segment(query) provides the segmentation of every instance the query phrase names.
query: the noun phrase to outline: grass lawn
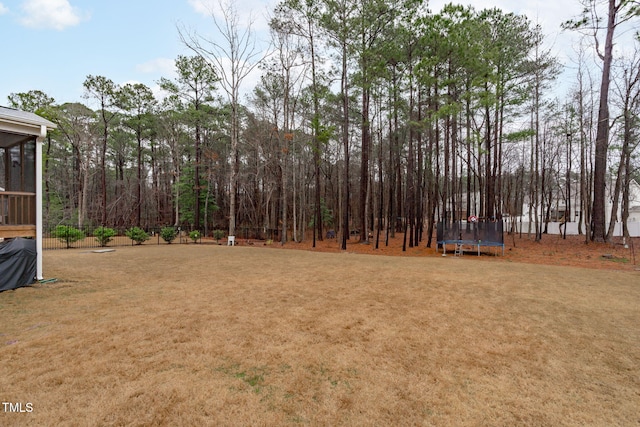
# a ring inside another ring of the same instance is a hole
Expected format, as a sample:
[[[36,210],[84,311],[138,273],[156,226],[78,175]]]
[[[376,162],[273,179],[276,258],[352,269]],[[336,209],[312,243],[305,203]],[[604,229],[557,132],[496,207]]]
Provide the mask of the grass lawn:
[[[614,271],[503,262],[487,262],[469,257],[399,257],[191,244],[115,248],[115,252],[95,253],[88,250],[45,251],[45,274],[59,282],[0,293],[0,399],[32,410],[12,414],[0,405],[0,426],[122,425],[223,426],[254,425],[359,425],[510,426],[640,425],[640,281],[637,271]]]

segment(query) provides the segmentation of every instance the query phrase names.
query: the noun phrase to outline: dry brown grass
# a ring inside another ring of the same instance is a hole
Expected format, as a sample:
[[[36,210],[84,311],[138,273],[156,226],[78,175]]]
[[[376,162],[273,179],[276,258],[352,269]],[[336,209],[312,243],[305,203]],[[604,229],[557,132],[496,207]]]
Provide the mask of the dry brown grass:
[[[98,254],[83,249],[45,252],[45,275],[58,278],[60,282],[0,293],[0,400],[33,404],[33,413],[10,414],[0,411],[0,425],[219,425],[402,425],[507,426],[640,425],[640,273],[478,260],[472,257],[396,257],[208,245],[163,245],[116,248],[115,252]]]

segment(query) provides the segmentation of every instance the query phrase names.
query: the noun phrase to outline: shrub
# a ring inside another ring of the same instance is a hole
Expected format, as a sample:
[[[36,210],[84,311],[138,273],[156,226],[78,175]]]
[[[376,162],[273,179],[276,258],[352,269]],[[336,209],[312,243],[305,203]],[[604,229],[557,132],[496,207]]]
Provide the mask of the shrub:
[[[194,230],[189,233],[189,236],[193,241],[195,244],[199,238],[200,240],[200,233],[198,230]]]
[[[71,226],[58,225],[52,233],[52,237],[56,238],[63,243],[66,243],[66,247],[70,248],[72,244],[85,238],[85,234],[80,230]]]
[[[166,243],[171,244],[173,240],[175,240],[177,236],[177,232],[175,228],[173,227],[163,227],[160,232],[161,237]]]
[[[218,244],[219,242],[219,240],[224,237],[225,233],[223,230],[215,229],[212,233],[213,238],[215,239]]]
[[[111,228],[100,226],[94,230],[93,235],[99,242],[100,246],[105,247],[109,242],[113,240],[112,238],[116,235],[116,231]]]
[[[332,211],[328,208],[324,199],[321,199],[321,214],[322,222],[325,227],[330,227],[334,224],[334,219]],[[315,221],[316,217],[314,212],[309,223],[309,227],[315,227]]]
[[[140,245],[145,241],[150,239],[149,235],[142,229],[138,227],[132,227],[125,232],[125,235],[128,237],[138,245]]]

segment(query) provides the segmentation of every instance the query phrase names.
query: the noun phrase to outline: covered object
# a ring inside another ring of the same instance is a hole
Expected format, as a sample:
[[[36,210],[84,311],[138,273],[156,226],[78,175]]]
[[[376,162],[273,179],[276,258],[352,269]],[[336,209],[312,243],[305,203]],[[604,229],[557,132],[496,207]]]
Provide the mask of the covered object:
[[[0,243],[0,291],[9,290],[32,284],[35,280],[37,263],[36,246],[36,241],[32,239],[16,238]]]

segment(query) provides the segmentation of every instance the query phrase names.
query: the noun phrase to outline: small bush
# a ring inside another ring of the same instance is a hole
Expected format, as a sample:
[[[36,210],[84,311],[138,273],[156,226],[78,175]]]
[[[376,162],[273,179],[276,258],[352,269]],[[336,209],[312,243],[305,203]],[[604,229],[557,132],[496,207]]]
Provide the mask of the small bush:
[[[213,238],[215,239],[218,244],[219,242],[219,240],[224,237],[225,233],[223,230],[215,229],[212,233]]]
[[[200,240],[201,235],[199,231],[198,230],[194,230],[189,233],[189,236],[194,243],[196,243],[199,238]]]
[[[171,244],[173,240],[175,240],[177,236],[177,232],[175,228],[173,227],[163,227],[160,232],[161,237],[167,244]]]
[[[76,228],[69,226],[62,225],[58,225],[52,233],[52,237],[56,238],[63,243],[66,243],[66,247],[70,248],[72,244],[85,238],[85,234],[80,230]]]
[[[116,235],[116,231],[111,228],[100,226],[94,230],[93,235],[97,239],[101,247],[106,247],[108,243],[112,241],[114,236]]]
[[[128,237],[138,245],[140,245],[145,241],[150,239],[149,235],[142,229],[138,227],[132,227],[125,232],[125,235]]]

